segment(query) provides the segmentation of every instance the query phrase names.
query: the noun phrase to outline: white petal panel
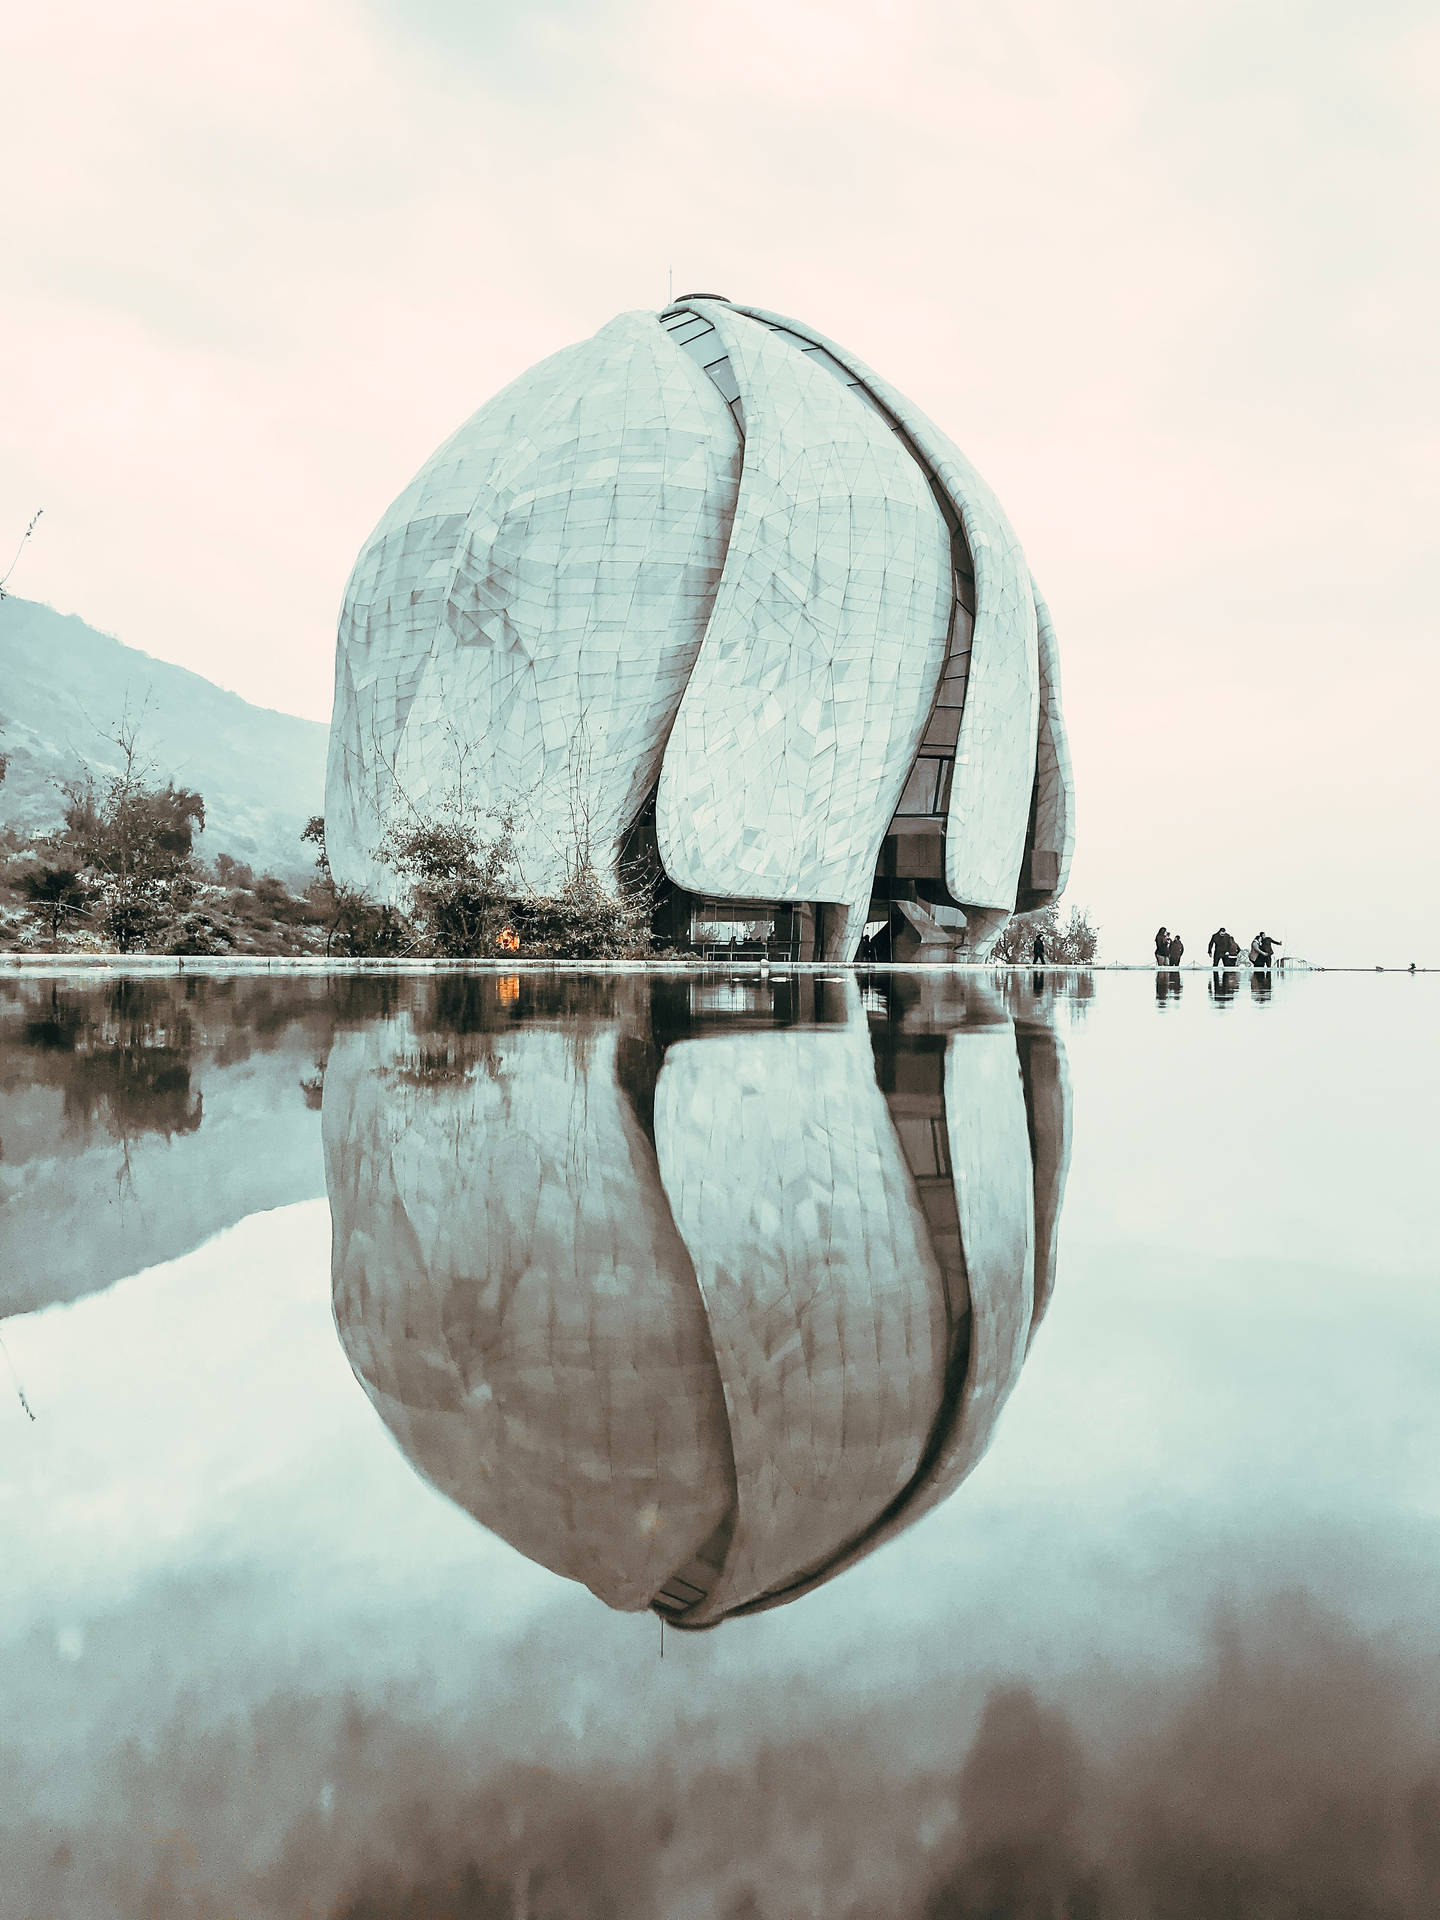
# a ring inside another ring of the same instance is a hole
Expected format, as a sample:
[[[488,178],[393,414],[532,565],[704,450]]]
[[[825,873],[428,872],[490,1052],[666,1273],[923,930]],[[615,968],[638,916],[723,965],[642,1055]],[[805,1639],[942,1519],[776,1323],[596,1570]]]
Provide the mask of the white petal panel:
[[[667,1053],[655,1093],[655,1139],[662,1180],[704,1298],[729,1417],[737,1490],[737,1517],[723,1569],[694,1620],[708,1619],[801,1579],[841,1552],[899,1493],[917,1467],[940,1402],[947,1358],[948,1318],[939,1270],[875,1072],[867,1032],[859,1025],[845,1032],[756,1034],[682,1042]]]
[[[975,575],[976,611],[969,675],[947,818],[946,885],[960,904],[1012,910],[1021,878],[1035,762],[1038,716],[1038,668],[1036,616],[1026,564],[1017,538],[993,493],[953,442],[916,407],[854,355],[805,324],[753,306],[737,310],[784,327],[823,348],[860,381],[904,431],[959,515],[969,546]]]
[[[745,422],[744,461],[725,565],[710,622],[663,759],[657,821],[662,859],[672,880],[693,892],[734,897],[860,903],[868,899],[876,857],[923,729],[943,661],[951,599],[949,535],[923,475],[881,417],[795,347],[721,303],[692,303],[716,327],[739,384]]]
[[[1052,619],[1032,575],[1031,585],[1037,618],[1039,701],[1034,822],[1027,850],[1027,871],[1018,904],[1028,912],[1049,905],[1060,896],[1067,884],[1075,840],[1073,786],[1068,740],[1062,709],[1058,649]]]
[[[336,877],[384,893],[388,879],[372,858],[386,821],[412,809],[428,815],[460,795],[467,807],[517,805],[522,878],[540,890],[559,884],[584,839],[603,868],[649,788],[708,619],[722,568],[739,471],[739,437],[725,401],[648,313],[622,315],[589,340],[541,363],[479,411],[430,460],[381,522],[357,561],[342,611],[327,801],[327,842]]]

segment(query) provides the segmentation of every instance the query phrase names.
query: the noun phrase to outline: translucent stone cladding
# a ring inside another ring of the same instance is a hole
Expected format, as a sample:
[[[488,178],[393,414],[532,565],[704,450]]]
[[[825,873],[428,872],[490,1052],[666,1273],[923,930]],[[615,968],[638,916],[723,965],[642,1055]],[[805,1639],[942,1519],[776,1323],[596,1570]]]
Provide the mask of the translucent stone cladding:
[[[791,318],[747,307],[752,316],[801,335],[825,350],[859,381],[906,437],[951,504],[963,528],[974,571],[976,606],[968,675],[946,823],[946,883],[954,899],[963,905],[1012,911],[1022,883],[1035,774],[1040,704],[1037,619],[1029,572],[1019,542],[993,493],[953,442],[900,393],[836,343]]]
[[[535,367],[490,401],[432,456],[366,541],[348,585],[340,620],[326,814],[329,858],[338,879],[390,898],[392,873],[377,856],[390,827],[452,811],[514,815],[520,887],[548,891],[584,860],[612,874],[624,835],[653,792],[660,859],[676,886],[709,897],[827,903],[826,957],[851,954],[867,918],[878,856],[905,794],[938,768],[933,832],[943,832],[943,888],[981,946],[1014,910],[1046,904],[1063,889],[1073,843],[1073,805],[1053,628],[1004,511],[951,439],[855,357],[797,321],[712,297],[685,297],[662,315],[629,313]]]
[[[390,881],[375,856],[387,826],[455,807],[515,810],[521,883],[541,891],[560,885],[584,838],[602,869],[649,791],[707,623],[720,573],[739,475],[739,439],[732,416],[711,383],[646,314],[627,314],[528,372],[488,403],[430,458],[366,542],[349,582],[341,615],[326,804],[327,849],[336,877],[384,896]]]
[[[953,596],[948,533],[923,475],[879,415],[792,345],[716,303],[695,302],[719,333],[739,383],[745,419],[744,464],[725,566],[705,638],[664,757],[656,815],[662,861],[674,881],[692,891],[852,904],[867,901],[877,856],[936,693]]]

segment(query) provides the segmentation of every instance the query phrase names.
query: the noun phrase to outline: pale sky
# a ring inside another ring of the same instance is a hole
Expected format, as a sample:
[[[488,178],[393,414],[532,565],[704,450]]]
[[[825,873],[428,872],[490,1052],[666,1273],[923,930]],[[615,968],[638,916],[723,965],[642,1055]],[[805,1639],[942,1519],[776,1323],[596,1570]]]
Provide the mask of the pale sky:
[[[270,706],[327,718],[337,604],[361,540],[416,467],[461,419],[523,368],[627,308],[662,306],[673,281],[794,313],[850,346],[933,414],[991,481],[1015,524],[1058,623],[1079,796],[1080,850],[1070,894],[1102,919],[1108,956],[1143,958],[1157,922],[1180,926],[1194,955],[1220,919],[1246,938],[1263,923],[1315,960],[1440,958],[1433,842],[1436,522],[1440,25],[1422,0],[1353,5],[1217,0],[1178,9],[1147,1],[753,0],[537,0],[525,7],[474,0],[61,0],[0,7],[4,205],[0,276],[0,569],[36,506],[46,512],[11,586]]]

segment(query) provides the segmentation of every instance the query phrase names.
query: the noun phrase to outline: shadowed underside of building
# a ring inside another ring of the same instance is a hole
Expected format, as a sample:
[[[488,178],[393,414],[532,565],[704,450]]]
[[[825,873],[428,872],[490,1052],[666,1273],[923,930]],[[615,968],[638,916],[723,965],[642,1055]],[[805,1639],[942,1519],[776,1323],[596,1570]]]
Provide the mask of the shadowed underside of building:
[[[661,876],[657,933],[676,946],[850,959],[867,933],[883,957],[934,957],[986,948],[1012,912],[1047,905],[1064,889],[1073,843],[1073,809],[1054,629],[1003,509],[955,445],[897,390],[815,330],[765,310],[697,294],[659,313],[628,313],[525,373],[458,429],[398,498],[361,551],[342,608],[327,794],[327,845],[336,877],[384,897],[395,881],[375,856],[389,824],[457,806],[513,816],[520,882],[548,892],[584,859],[611,873],[631,859]]]

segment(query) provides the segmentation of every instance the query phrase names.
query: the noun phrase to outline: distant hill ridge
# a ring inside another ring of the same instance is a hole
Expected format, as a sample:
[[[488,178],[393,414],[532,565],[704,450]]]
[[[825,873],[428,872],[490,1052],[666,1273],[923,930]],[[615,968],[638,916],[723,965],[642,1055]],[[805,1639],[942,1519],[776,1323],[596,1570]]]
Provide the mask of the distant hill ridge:
[[[190,670],[158,660],[43,604],[8,597],[0,603],[0,749],[10,756],[8,778],[0,786],[0,825],[40,830],[60,821],[60,783],[90,767],[103,774],[114,769],[119,755],[108,735],[127,708],[132,718],[142,715],[141,744],[161,775],[203,793],[207,826],[197,850],[208,859],[220,851],[288,878],[310,871],[314,855],[298,839],[307,818],[322,811],[328,730],[323,724],[253,705]]]

